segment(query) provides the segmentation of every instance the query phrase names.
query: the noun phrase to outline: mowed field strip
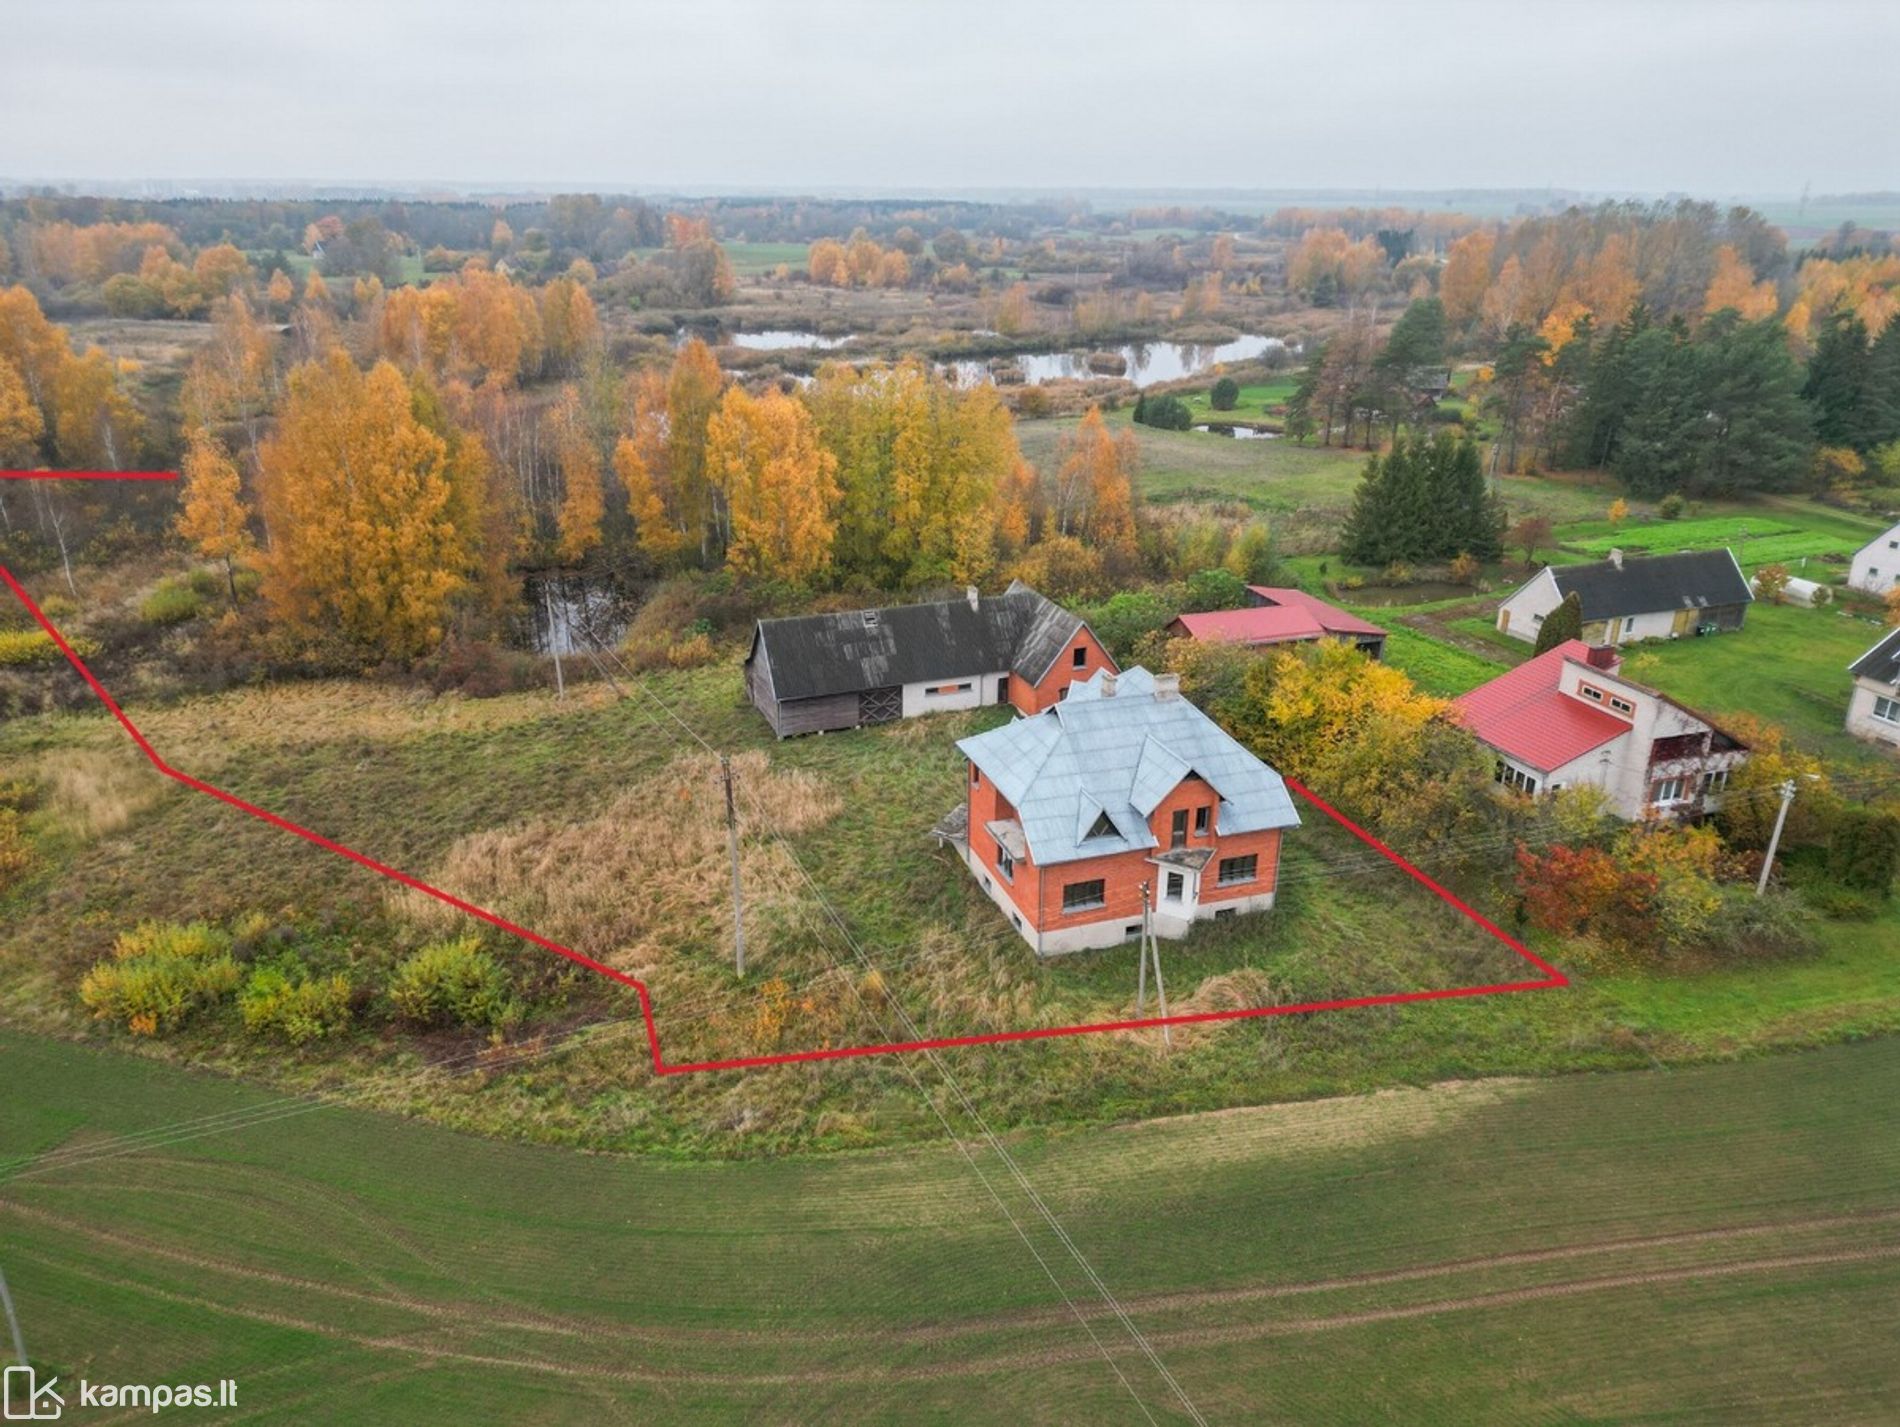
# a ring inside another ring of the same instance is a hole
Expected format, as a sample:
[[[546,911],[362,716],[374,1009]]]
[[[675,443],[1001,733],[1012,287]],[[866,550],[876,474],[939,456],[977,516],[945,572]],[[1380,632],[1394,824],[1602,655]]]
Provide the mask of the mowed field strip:
[[[445,1406],[516,1421],[822,1420],[867,1422],[1140,1420],[1092,1343],[999,1217],[977,1212],[967,1166],[952,1148],[753,1163],[698,1164],[507,1145],[347,1109],[62,1168],[58,1158],[149,1123],[240,1112],[262,1092],[133,1057],[0,1033],[11,1092],[0,1106],[0,1142],[33,1159],[0,1187],[0,1235],[35,1354],[76,1374],[240,1377],[248,1414],[315,1420],[437,1421]],[[1886,1110],[1900,1089],[1900,1044],[1881,1041],[1726,1065],[1546,1081],[1481,1081],[1016,1139],[1011,1150],[1211,1421],[1892,1420],[1900,1402],[1900,1145]]]

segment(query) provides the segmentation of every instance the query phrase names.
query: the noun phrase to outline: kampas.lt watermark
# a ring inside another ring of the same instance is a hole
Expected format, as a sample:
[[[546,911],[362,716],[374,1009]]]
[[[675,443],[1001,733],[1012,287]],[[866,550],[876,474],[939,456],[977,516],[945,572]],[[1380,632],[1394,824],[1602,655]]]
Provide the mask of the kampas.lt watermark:
[[[238,1398],[236,1379],[221,1379],[217,1383],[135,1384],[97,1383],[81,1378],[73,1406],[88,1408],[148,1408],[153,1414],[174,1407],[236,1407]],[[32,1367],[7,1367],[5,1380],[4,1419],[10,1421],[59,1421],[67,1404],[55,1388],[57,1377],[40,1383]]]

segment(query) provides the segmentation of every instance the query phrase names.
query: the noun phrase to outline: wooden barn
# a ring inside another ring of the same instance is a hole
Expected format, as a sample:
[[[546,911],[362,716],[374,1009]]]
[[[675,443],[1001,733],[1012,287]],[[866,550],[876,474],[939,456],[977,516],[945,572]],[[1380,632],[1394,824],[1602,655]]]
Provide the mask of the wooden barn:
[[[745,663],[747,693],[779,737],[856,727],[937,712],[1007,703],[1026,715],[1039,712],[1065,697],[1070,683],[1117,667],[1084,621],[1017,581],[1001,596],[984,597],[971,587],[961,599],[759,621]]]

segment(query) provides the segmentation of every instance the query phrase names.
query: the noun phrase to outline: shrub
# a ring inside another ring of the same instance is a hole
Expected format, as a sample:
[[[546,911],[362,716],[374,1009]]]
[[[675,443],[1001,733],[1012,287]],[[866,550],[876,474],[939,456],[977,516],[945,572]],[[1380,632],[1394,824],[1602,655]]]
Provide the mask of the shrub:
[[[239,995],[239,1007],[247,1031],[255,1035],[275,1035],[295,1045],[338,1033],[348,1027],[351,1016],[351,985],[343,974],[312,978],[295,956],[254,968]]]
[[[1822,880],[1803,882],[1799,888],[1802,899],[1819,915],[1830,920],[1849,921],[1872,921],[1880,915],[1881,900],[1872,893],[1843,886],[1837,882]]]
[[[40,802],[41,791],[37,783],[26,779],[0,779],[0,811],[20,813],[32,811]]]
[[[1786,590],[1791,577],[1787,567],[1779,564],[1770,564],[1759,567],[1754,578],[1756,596],[1771,604],[1779,605],[1784,602]]]
[[[1720,954],[1768,958],[1810,953],[1814,950],[1813,917],[1798,898],[1774,889],[1758,898],[1751,887],[1732,886],[1724,889],[1724,895],[1709,925],[1706,945]]]
[[[1828,831],[1827,862],[1829,875],[1845,887],[1884,899],[1889,896],[1897,867],[1900,863],[1900,817],[1863,808],[1843,808]]]
[[[1236,609],[1245,606],[1247,599],[1247,586],[1239,576],[1224,568],[1195,570],[1186,580],[1187,596],[1184,607],[1188,611],[1199,612]]]
[[[1239,397],[1239,385],[1230,377],[1224,376],[1215,382],[1210,392],[1209,400],[1211,409],[1221,411],[1231,411],[1236,407]]]
[[[1658,515],[1663,519],[1672,521],[1681,518],[1685,511],[1686,501],[1679,493],[1671,492],[1663,497],[1657,508]]]
[[[1475,585],[1482,570],[1482,565],[1476,558],[1467,552],[1462,552],[1449,563],[1448,574],[1451,582],[1466,585]]]
[[[5,893],[25,875],[33,860],[32,848],[24,833],[19,814],[11,809],[0,808],[0,894]]]
[[[389,985],[389,996],[399,1016],[417,1026],[461,1025],[471,1027],[499,1027],[514,1017],[517,1008],[509,995],[508,976],[500,964],[481,948],[479,937],[469,936],[428,945],[401,962]]]
[[[95,964],[81,980],[79,995],[96,1019],[117,1021],[134,1034],[155,1035],[171,1032],[198,1011],[218,1003],[238,987],[242,972],[230,954],[230,937],[207,923],[173,924],[147,922],[119,936],[110,959]]]
[[[165,580],[141,601],[140,616],[147,623],[159,625],[176,625],[196,618],[202,611],[201,597],[191,584]]]
[[[64,656],[50,636],[43,629],[0,630],[0,667],[56,662]],[[83,658],[89,658],[98,652],[99,647],[96,641],[81,636],[67,635],[67,643]]]
[[[1135,422],[1155,428],[1182,431],[1188,430],[1193,424],[1192,412],[1185,402],[1171,394],[1149,395],[1143,393],[1137,400],[1133,416]]]

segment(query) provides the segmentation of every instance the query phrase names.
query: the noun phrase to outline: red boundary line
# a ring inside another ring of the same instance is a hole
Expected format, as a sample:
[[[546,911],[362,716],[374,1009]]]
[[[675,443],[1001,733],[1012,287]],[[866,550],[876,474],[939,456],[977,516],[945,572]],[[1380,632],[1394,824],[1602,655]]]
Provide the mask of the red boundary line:
[[[644,983],[609,966],[169,765],[149,742],[3,563],[0,576],[151,764],[165,777],[533,944],[634,989],[640,1001],[653,1068],[658,1075],[750,1068],[1052,1038],[1083,1034],[1419,1002],[1569,986],[1564,974],[1301,784],[1288,778],[1289,787],[1490,935],[1546,974],[1541,979],[1365,996],[1324,1001],[833,1048],[673,1064],[663,1058],[649,992]],[[32,477],[73,475],[66,472],[34,472]],[[172,479],[174,473],[161,473],[149,478]]]

